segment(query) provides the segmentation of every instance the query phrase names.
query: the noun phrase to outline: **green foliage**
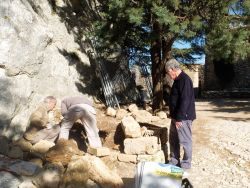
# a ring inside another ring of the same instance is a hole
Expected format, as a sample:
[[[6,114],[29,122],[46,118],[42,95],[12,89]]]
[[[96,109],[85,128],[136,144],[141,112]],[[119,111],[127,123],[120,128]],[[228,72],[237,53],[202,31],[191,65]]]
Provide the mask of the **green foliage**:
[[[126,9],[126,13],[128,17],[129,23],[134,24],[136,25],[134,26],[140,26],[142,22],[143,18],[143,9],[141,8],[131,8],[127,10]]]
[[[170,12],[167,8],[167,7],[156,5],[158,4],[153,3],[153,5],[152,10],[151,8],[153,14],[155,14],[159,23],[166,26],[170,26],[170,27],[175,25],[177,20],[176,19],[176,18],[173,13]]]
[[[176,41],[181,40],[193,43],[190,50],[186,51],[172,49],[171,54],[177,57],[183,57],[192,61],[192,54],[198,54],[205,50],[209,55],[214,54],[215,57],[219,57],[226,58],[234,56],[241,57],[246,57],[249,53],[249,44],[250,0],[229,0],[225,1],[217,0],[196,0],[192,1],[188,0],[167,0],[169,1],[157,0],[106,0],[100,2],[100,14],[102,18],[94,24],[94,31],[90,34],[95,38],[98,49],[102,52],[104,51],[110,53],[119,50],[129,54],[131,48],[136,49],[141,52],[149,52],[151,43],[157,37],[162,39],[169,47]],[[203,48],[195,44],[199,38],[206,37],[206,44]],[[158,23],[159,29],[157,35],[155,35],[153,25]],[[160,52],[165,53],[162,45]]]
[[[222,59],[220,58],[228,59],[232,62],[236,62],[239,58],[243,59],[249,57],[250,53],[250,25],[249,20],[250,16],[249,14],[250,0],[233,1],[227,12],[229,13],[225,16],[221,15],[221,21],[216,23],[212,29],[207,35],[207,49],[206,47],[207,54],[211,55],[215,59]]]

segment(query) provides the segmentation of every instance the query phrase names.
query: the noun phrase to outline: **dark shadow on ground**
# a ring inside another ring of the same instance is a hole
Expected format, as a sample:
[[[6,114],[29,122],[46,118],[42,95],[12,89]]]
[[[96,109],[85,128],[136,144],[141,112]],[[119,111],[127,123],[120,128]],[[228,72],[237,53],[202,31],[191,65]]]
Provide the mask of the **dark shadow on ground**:
[[[124,132],[122,128],[122,126],[123,125],[119,124],[116,129],[114,137],[114,143],[120,146],[119,147],[120,152],[123,152],[124,150],[124,144],[125,136]]]
[[[122,178],[124,184],[123,188],[131,188],[135,187],[135,179],[133,178]]]
[[[227,120],[238,121],[249,121],[250,119],[250,98],[246,99],[237,99],[233,98],[235,99],[217,99],[197,100],[197,102],[208,102],[214,107],[209,109],[205,109],[204,111],[213,112],[215,113],[215,118],[223,119]],[[237,117],[233,115],[236,113],[238,112],[245,113],[246,115],[245,117]],[[222,116],[218,113],[225,113],[229,115],[227,116]],[[247,114],[249,114],[249,118],[245,118],[247,117]],[[231,113],[231,117],[230,115]]]
[[[71,139],[75,140],[78,146],[78,149],[85,152],[86,154],[88,146],[88,142],[86,132],[83,125],[81,123],[75,122],[73,126],[71,130],[70,129],[69,139]],[[108,133],[106,131],[100,130],[99,133],[99,135],[101,139],[102,143],[104,142],[106,137],[107,137]]]
[[[70,129],[69,139],[71,139],[75,140],[78,146],[78,149],[82,151],[87,152],[87,138],[85,130],[82,124],[80,123],[74,123],[74,124],[71,130]]]

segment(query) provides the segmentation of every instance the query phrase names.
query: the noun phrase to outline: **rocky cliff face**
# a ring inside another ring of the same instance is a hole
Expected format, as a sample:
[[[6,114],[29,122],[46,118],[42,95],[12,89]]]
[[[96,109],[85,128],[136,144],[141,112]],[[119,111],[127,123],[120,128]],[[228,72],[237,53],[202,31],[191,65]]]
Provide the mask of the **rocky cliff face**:
[[[88,75],[94,75],[91,68],[90,60],[86,54],[82,52],[82,47],[76,40],[73,32],[68,29],[60,16],[54,12],[51,6],[51,1],[43,0],[4,0],[0,2],[0,98],[0,133],[10,138],[17,139],[23,132],[26,128],[30,114],[44,97],[48,95],[53,95],[60,99],[66,96],[85,94],[90,94],[91,82],[96,82]],[[63,1],[55,1],[54,6],[64,6]]]

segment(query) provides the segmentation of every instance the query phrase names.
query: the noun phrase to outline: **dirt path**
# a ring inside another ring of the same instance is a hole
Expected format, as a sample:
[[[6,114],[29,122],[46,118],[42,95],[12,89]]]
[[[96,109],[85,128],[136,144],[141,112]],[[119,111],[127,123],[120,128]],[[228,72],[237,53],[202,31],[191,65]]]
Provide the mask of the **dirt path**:
[[[193,166],[189,173],[189,178],[195,188],[214,187],[250,187],[250,111],[250,100],[239,100],[232,102],[232,100],[215,100],[211,101],[199,101],[196,103],[197,111],[197,119],[194,123],[193,130]]]

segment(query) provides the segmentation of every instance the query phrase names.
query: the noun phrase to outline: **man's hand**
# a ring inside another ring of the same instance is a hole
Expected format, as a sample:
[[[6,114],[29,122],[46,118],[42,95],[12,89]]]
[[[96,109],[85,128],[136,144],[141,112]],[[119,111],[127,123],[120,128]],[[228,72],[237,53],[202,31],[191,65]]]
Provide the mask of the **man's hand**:
[[[176,121],[175,124],[177,129],[181,128],[182,126],[182,122],[180,121]]]

